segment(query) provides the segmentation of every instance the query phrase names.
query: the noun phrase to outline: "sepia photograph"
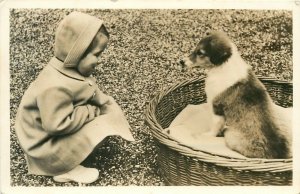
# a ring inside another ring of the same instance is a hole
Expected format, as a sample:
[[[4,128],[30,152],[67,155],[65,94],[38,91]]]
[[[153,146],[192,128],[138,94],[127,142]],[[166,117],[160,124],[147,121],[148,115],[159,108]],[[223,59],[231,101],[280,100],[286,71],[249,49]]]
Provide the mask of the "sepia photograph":
[[[177,6],[161,4],[138,6],[123,4],[119,1],[111,1],[106,5],[97,0],[94,6],[87,5],[49,6],[4,6],[1,18],[1,26],[8,25],[0,40],[6,40],[7,46],[1,45],[1,114],[1,158],[1,186],[6,184],[2,192],[42,189],[65,192],[74,189],[78,192],[93,191],[98,192],[111,186],[121,192],[130,192],[130,188],[144,189],[136,193],[176,192],[185,191],[205,192],[214,187],[218,193],[223,191],[215,186],[234,186],[225,188],[223,192],[250,189],[246,192],[271,192],[274,185],[274,193],[299,193],[299,168],[296,164],[298,160],[299,132],[296,112],[299,107],[297,100],[299,83],[296,72],[299,67],[299,56],[294,56],[298,47],[294,41],[299,39],[299,31],[295,26],[300,4],[288,3],[281,7],[282,1],[259,5],[258,1],[237,6],[203,3],[196,6],[179,1]]]

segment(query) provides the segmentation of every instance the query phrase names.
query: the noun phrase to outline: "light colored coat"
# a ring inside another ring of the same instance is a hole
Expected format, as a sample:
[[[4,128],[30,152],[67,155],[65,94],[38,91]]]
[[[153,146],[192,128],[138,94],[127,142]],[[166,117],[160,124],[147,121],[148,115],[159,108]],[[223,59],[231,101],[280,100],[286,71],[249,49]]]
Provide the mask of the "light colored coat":
[[[29,87],[25,93],[21,101],[16,118],[15,130],[20,144],[25,153],[29,173],[33,174],[55,176],[69,171],[81,163],[105,137],[113,135],[118,135],[130,141],[135,141],[130,131],[130,127],[121,109],[112,97],[106,95],[100,91],[92,77],[84,77],[77,72],[77,65],[83,53],[90,44],[102,24],[101,20],[83,13],[73,12],[64,19],[60,24],[56,34],[55,55],[48,64],[41,72],[37,78]],[[99,107],[101,114],[95,117],[95,106]]]
[[[57,175],[68,171],[78,165],[89,155],[96,145],[109,135],[119,135],[128,140],[132,141],[134,140],[129,129],[129,125],[124,116],[121,109],[113,99],[101,92],[92,78],[85,78],[72,69],[63,67],[62,63],[54,57],[42,71],[36,80],[30,86],[23,96],[18,112],[16,120],[16,131],[21,147],[25,150],[29,173],[44,175]],[[99,106],[101,111],[105,109],[105,113],[95,118],[91,105],[92,104]]]

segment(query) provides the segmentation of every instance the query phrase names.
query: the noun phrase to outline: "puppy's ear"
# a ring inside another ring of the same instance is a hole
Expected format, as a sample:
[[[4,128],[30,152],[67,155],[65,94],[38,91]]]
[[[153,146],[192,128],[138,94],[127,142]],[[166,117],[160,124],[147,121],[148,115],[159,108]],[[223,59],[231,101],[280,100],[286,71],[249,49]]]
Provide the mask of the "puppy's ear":
[[[210,50],[210,60],[213,64],[218,65],[219,65],[227,61],[232,54],[232,48],[231,50],[230,40],[225,36],[221,34],[215,34],[211,35],[211,40],[209,44]]]

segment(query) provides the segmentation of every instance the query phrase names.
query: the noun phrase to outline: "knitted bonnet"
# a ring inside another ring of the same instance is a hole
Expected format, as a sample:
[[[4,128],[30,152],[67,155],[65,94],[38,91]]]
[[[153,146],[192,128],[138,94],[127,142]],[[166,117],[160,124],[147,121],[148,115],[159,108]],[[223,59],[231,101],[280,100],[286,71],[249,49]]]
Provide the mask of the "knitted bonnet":
[[[62,61],[65,67],[76,67],[80,59],[90,44],[100,28],[103,23],[103,21],[93,16],[88,15],[84,13],[77,12],[73,12],[65,17],[60,23],[57,29],[55,36],[55,52],[54,50],[55,57]]]

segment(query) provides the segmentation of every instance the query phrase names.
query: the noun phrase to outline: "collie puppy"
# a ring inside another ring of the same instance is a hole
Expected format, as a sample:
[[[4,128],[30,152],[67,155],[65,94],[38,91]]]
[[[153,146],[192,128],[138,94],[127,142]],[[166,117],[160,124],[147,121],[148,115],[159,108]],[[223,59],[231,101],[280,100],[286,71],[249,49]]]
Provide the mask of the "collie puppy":
[[[202,67],[208,69],[207,77],[205,81],[205,90],[207,97],[207,101],[211,106],[211,112],[213,116],[211,129],[206,135],[216,136],[220,134],[224,135],[227,147],[249,158],[287,158],[291,157],[290,142],[288,141],[287,132],[281,129],[279,123],[276,119],[279,113],[273,113],[279,108],[274,108],[275,105],[272,100],[263,84],[255,76],[250,67],[241,57],[234,43],[222,32],[214,32],[201,40],[195,49],[190,55],[180,62],[183,66],[191,68],[196,67]]]

